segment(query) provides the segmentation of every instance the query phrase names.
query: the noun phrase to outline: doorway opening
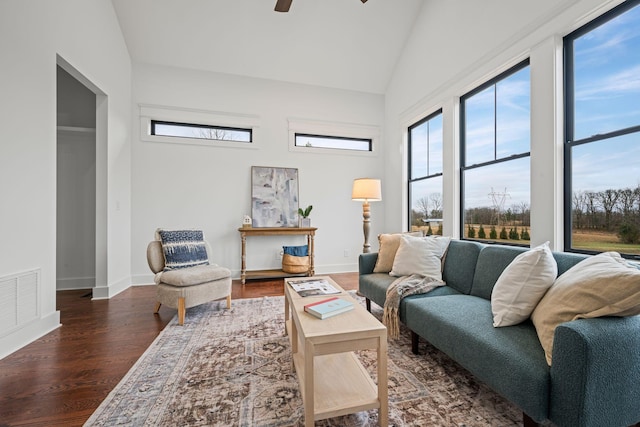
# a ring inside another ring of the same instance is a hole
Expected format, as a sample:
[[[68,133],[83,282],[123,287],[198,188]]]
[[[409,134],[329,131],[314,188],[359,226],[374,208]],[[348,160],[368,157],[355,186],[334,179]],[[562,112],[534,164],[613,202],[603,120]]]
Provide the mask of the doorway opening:
[[[94,288],[106,285],[106,143],[106,96],[65,60],[58,56],[56,71],[57,91],[57,162],[56,205],[56,290],[84,290],[81,296],[92,296]]]

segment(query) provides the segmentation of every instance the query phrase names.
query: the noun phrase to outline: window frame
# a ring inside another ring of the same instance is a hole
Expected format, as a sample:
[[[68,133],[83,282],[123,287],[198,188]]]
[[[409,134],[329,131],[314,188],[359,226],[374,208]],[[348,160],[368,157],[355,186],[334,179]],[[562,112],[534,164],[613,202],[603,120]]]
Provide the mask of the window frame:
[[[253,129],[249,128],[245,128],[194,123],[178,122],[172,121],[151,119],[150,124],[150,135],[153,136],[165,137],[182,138],[209,141],[221,141],[243,143],[248,144],[253,143]],[[222,139],[201,137],[203,138],[186,136],[168,135],[160,134],[156,133],[156,125],[163,125],[178,126],[188,128],[197,128],[205,130],[217,130],[239,132],[244,132],[248,133],[249,139],[248,141],[244,141],[235,139]]]
[[[439,116],[441,116],[444,121],[443,113],[443,109],[439,107],[439,109],[431,113],[407,127],[407,160],[408,164],[407,169],[407,202],[408,206],[407,215],[407,219],[408,231],[411,231],[412,223],[412,213],[413,209],[412,202],[412,184],[418,182],[440,177],[444,178],[444,170],[438,173],[429,174],[429,159],[430,153],[428,145],[427,148],[427,174],[419,177],[413,177],[413,160],[412,156],[413,152],[412,147],[412,130],[424,124],[429,122]],[[443,150],[444,148],[444,138],[443,140]],[[429,135],[428,130],[426,135]],[[442,193],[445,191],[442,188]]]
[[[563,78],[564,90],[564,130],[563,153],[563,206],[564,210],[563,223],[564,251],[567,252],[594,255],[607,251],[599,251],[573,248],[573,165],[572,158],[573,148],[581,145],[608,140],[622,136],[640,132],[640,124],[599,134],[592,135],[587,137],[575,140],[575,115],[574,42],[581,37],[597,29],[601,26],[630,10],[636,7],[640,7],[640,0],[628,0],[597,17],[563,37],[563,58],[564,74]],[[640,260],[640,255],[636,254],[620,253],[624,258],[636,260]]]
[[[482,84],[462,95],[459,99],[460,151],[459,156],[460,160],[459,177],[460,186],[459,199],[459,213],[460,217],[459,226],[460,239],[480,242],[488,244],[499,244],[522,247],[528,247],[531,245],[499,241],[480,239],[476,238],[472,239],[465,238],[465,172],[471,170],[503,163],[510,161],[528,157],[531,158],[531,138],[530,141],[529,151],[498,158],[497,155],[497,114],[495,113],[497,109],[496,94],[494,94],[494,159],[489,161],[466,165],[466,106],[465,101],[488,88],[496,85],[500,82],[531,65],[528,57],[521,61]],[[529,112],[531,124],[531,107]]]
[[[234,113],[182,108],[178,107],[143,104],[139,104],[140,124],[140,140],[146,142],[213,147],[249,149],[260,149],[260,136],[259,131],[260,117],[255,115],[240,114]],[[152,135],[152,121],[163,122],[170,122],[182,124],[193,124],[199,127],[205,126],[246,130],[251,130],[251,143],[239,141],[227,140],[204,139],[188,137]]]
[[[372,152],[373,148],[373,142],[372,138],[348,137],[344,136],[326,135],[313,134],[301,132],[294,132],[294,144],[296,148],[304,147],[305,148],[316,149],[335,150],[344,151],[367,152]],[[298,145],[297,141],[298,137],[302,137],[317,138],[338,140],[366,142],[368,145],[368,149],[364,150],[355,148],[342,148],[330,147],[316,146]]]
[[[323,154],[374,157],[378,155],[381,131],[379,126],[360,124],[297,118],[288,118],[289,148],[290,152],[313,154],[319,155]],[[370,151],[332,148],[296,146],[296,134],[312,135],[329,138],[362,139],[367,140],[371,140]]]

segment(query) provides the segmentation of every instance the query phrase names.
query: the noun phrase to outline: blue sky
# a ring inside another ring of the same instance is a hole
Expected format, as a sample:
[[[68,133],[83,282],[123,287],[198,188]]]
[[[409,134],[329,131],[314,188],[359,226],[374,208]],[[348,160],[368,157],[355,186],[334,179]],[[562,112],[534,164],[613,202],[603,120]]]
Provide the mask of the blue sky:
[[[640,5],[577,39],[574,46],[576,114],[575,135],[576,140],[634,126],[640,125]],[[640,134],[636,133],[597,143],[576,147],[573,154],[574,191],[598,191],[613,188],[633,188],[640,184]]]
[[[575,95],[576,101],[575,138],[579,139],[640,125],[640,5],[578,38],[574,44],[575,65]],[[528,66],[497,84],[497,135],[494,135],[494,86],[490,87],[468,99],[466,122],[467,165],[494,160],[494,140],[497,145],[497,158],[530,151],[530,101],[529,70]],[[634,188],[640,184],[640,132],[599,142],[576,146],[573,152],[573,191],[598,191],[609,189]],[[506,192],[505,208],[529,202],[529,159],[525,158],[467,172],[465,186],[465,207],[492,206],[490,192]],[[443,165],[432,159],[442,154],[441,119],[438,126],[432,124],[429,139],[437,144],[431,143],[430,174],[441,171]],[[414,143],[422,138],[426,141],[426,125],[413,130],[412,136]],[[416,184],[416,191],[428,193],[437,190],[437,185]],[[414,158],[426,155],[426,143],[413,147]],[[415,165],[413,176],[425,175],[424,169],[416,172]],[[434,135],[434,130],[440,133],[440,138]]]

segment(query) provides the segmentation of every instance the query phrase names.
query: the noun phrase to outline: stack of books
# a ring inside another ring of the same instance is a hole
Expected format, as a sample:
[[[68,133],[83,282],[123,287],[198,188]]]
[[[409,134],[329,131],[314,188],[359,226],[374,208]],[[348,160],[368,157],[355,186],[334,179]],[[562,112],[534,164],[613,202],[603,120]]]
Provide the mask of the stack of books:
[[[344,299],[336,297],[334,297],[308,304],[304,306],[304,311],[320,319],[324,319],[335,315],[349,311],[353,309],[353,303]]]

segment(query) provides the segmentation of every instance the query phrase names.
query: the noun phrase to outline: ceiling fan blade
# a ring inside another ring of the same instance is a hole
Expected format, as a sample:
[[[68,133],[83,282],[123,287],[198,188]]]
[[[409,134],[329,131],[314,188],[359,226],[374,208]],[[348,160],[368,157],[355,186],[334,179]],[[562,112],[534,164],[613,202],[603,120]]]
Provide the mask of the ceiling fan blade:
[[[288,12],[290,8],[292,1],[293,0],[277,0],[274,10],[278,12]]]

